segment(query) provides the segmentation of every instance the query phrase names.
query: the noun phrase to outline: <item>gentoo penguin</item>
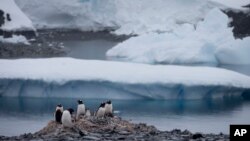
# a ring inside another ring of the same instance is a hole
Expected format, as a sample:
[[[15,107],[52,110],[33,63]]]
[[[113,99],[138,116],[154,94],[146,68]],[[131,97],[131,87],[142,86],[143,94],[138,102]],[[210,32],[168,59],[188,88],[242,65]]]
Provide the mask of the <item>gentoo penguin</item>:
[[[63,110],[63,106],[60,104],[59,103],[56,107],[56,110],[54,115],[55,117],[55,121],[59,123],[61,123],[61,121]]]
[[[101,103],[98,110],[97,109],[96,116],[99,117],[104,117],[105,113],[105,103]]]
[[[68,109],[63,111],[62,118],[62,123],[64,127],[69,127],[69,128],[73,127],[72,116],[72,115],[74,111],[72,108],[70,108]]]
[[[83,100],[78,100],[77,114],[76,117],[77,121],[79,119],[81,115],[85,115],[85,106],[82,101]]]
[[[91,113],[89,109],[86,109],[85,115],[86,117],[90,117],[91,115]]]
[[[111,100],[108,100],[105,104],[105,115],[107,116],[111,116],[112,118],[113,114],[113,106],[111,102]]]

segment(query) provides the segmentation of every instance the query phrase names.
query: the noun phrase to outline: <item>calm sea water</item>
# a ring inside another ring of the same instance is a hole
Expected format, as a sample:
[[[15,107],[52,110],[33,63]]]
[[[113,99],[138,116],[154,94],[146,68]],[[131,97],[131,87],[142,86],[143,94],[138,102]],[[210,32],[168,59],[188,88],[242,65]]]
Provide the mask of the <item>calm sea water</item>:
[[[250,118],[250,101],[245,101],[241,99],[218,99],[216,100],[188,100],[183,101],[179,100],[166,100],[162,101],[158,100],[114,100],[113,102],[115,113],[123,118],[136,123],[142,122],[150,125],[154,125],[161,130],[170,130],[176,128],[183,129],[188,129],[194,132],[217,133],[221,132],[228,133],[230,123],[231,124],[250,124],[249,116]],[[37,131],[46,125],[48,121],[53,119],[53,113],[56,105],[59,103],[63,104],[65,109],[71,107],[76,109],[77,103],[77,99],[57,99],[35,98],[0,98],[0,135],[16,135],[27,132],[33,132]],[[84,100],[85,105],[91,109],[91,111],[95,111],[102,100],[95,100]]]
[[[229,124],[250,124],[250,101],[246,101],[240,98],[238,99],[228,99],[206,100],[166,100],[162,101],[158,100],[115,100],[113,101],[115,113],[123,118],[137,123],[141,122],[156,126],[159,130],[171,130],[175,128],[183,129],[187,129],[193,132],[216,133],[222,132],[229,134]],[[76,109],[76,99],[62,99],[30,98],[6,98],[0,97],[0,135],[8,135],[6,136],[18,135],[24,133],[37,131],[46,125],[48,121],[53,119],[53,113],[56,105],[59,103],[63,104],[65,108],[72,107]],[[116,42],[101,40],[94,40],[90,41],[70,41],[64,42],[65,46],[70,49],[68,56],[71,57],[83,59],[98,59],[105,60],[105,52],[117,43]],[[220,67],[236,71],[250,76],[250,66],[236,66],[226,65]],[[87,107],[94,111],[103,100],[97,99],[88,100],[84,100]]]

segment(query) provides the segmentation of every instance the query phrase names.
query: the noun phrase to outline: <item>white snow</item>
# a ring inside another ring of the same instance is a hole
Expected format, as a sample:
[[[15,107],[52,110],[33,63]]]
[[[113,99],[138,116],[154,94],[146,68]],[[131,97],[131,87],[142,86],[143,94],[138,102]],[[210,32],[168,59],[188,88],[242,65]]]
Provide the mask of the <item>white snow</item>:
[[[213,2],[219,3],[227,7],[237,9],[243,9],[242,6],[244,6],[248,4],[250,4],[250,1],[248,0],[209,0],[211,1],[215,1]]]
[[[202,19],[207,12],[216,5],[207,0],[153,0],[155,1],[147,0],[107,0],[57,0],[16,0],[17,3],[24,12],[29,16],[36,27],[41,28],[77,28],[83,30],[93,30],[95,31],[109,28],[118,29],[113,32],[116,34],[143,34],[149,32],[161,32],[170,31],[175,28],[178,24],[187,23],[195,24]]]
[[[24,12],[29,16],[37,28],[75,28],[83,30],[91,30],[96,31],[110,28],[115,29],[114,34],[142,34],[152,32],[162,32],[171,31],[180,24],[187,23],[195,24],[199,21],[203,19],[205,14],[214,7],[227,8],[232,8],[241,9],[240,6],[245,4],[249,0],[220,0],[216,2],[212,0],[142,0],[78,0],[16,0],[17,3]]]
[[[217,50],[216,55],[219,61],[223,64],[234,64],[243,65],[250,64],[250,55],[249,57],[250,51],[250,37],[247,37],[243,39],[238,39],[233,42],[229,42],[223,45]]]
[[[117,83],[132,84],[156,84],[158,83],[166,85],[169,84],[182,84],[187,86],[191,86],[195,85],[200,86],[208,86],[206,85],[219,86],[235,87],[244,88],[250,88],[250,77],[231,71],[223,69],[208,67],[191,67],[168,65],[153,65],[141,64],[118,62],[107,61],[85,60],[76,59],[68,58],[51,58],[49,59],[21,59],[13,60],[1,59],[0,62],[1,69],[0,70],[0,79],[13,79],[36,80],[41,80],[47,82],[54,82],[59,84],[63,84],[69,81],[75,80],[94,81],[98,81],[102,82],[105,81]]]
[[[245,38],[242,40],[238,39],[236,40],[233,35],[232,28],[228,27],[229,18],[222,12],[216,8],[208,12],[204,20],[198,23],[196,27],[191,24],[185,24],[181,25],[171,32],[167,33],[151,33],[131,38],[117,45],[111,49],[105,54],[111,59],[143,63],[158,64],[202,64],[206,65],[229,64],[250,64],[250,58],[248,54],[250,54],[250,42],[249,37]]]
[[[1,0],[0,3],[0,9],[4,11],[6,13],[4,14],[9,13],[10,15],[11,21],[9,21],[5,20],[5,24],[1,27],[1,29],[6,30],[12,30],[10,31],[17,30],[34,30],[34,28],[31,21],[19,8],[14,1],[15,0]]]
[[[7,43],[12,43],[14,44],[19,43],[23,43],[27,45],[29,45],[30,44],[26,38],[27,37],[25,37],[21,35],[13,35],[12,37],[8,38],[2,38],[4,37],[0,36],[0,42]]]

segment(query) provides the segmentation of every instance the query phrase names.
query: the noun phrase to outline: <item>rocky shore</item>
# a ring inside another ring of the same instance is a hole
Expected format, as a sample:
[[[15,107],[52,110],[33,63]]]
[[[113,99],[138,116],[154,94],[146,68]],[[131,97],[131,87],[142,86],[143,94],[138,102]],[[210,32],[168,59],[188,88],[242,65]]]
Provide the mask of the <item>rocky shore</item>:
[[[124,120],[118,117],[110,118],[102,118],[91,117],[87,118],[83,118],[78,121],[74,123],[74,128],[65,128],[60,124],[54,121],[50,121],[47,126],[39,131],[32,134],[33,133],[22,134],[24,135],[10,137],[0,136],[0,140],[7,141],[18,141],[16,140],[24,141],[28,140],[37,141],[44,141],[42,140],[50,141],[54,141],[61,140],[59,141],[68,140],[101,140],[106,141],[121,140],[134,141],[132,140],[149,141],[159,141],[168,140],[175,141],[198,140],[214,141],[216,140],[221,141],[225,141],[229,140],[229,136],[221,133],[219,134],[212,134],[192,133],[188,130],[182,131],[178,129],[175,129],[171,131],[160,131],[153,126],[149,126],[143,123],[137,124]]]
[[[33,36],[27,33],[26,37],[29,36],[29,43],[31,44],[27,44],[17,43],[19,44],[4,43],[0,42],[0,59],[7,59],[28,58],[34,58],[55,57],[65,57],[69,51],[64,45],[64,41],[77,40],[85,41],[102,39],[110,41],[120,42],[125,40],[129,38],[131,36],[117,36],[112,34],[107,31],[93,32],[89,31],[89,32],[71,29],[65,30],[67,29],[44,29],[42,30],[38,30],[37,32],[37,36]]]

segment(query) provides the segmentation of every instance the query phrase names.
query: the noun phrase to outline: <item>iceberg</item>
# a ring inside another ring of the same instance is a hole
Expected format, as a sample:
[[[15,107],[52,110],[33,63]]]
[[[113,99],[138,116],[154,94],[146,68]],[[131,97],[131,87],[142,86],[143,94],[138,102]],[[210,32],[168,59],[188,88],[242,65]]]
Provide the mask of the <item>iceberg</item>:
[[[168,65],[154,65],[131,63],[90,60],[84,60],[69,58],[50,58],[46,59],[24,59],[10,60],[0,59],[0,96],[5,97],[51,97],[88,98],[133,99],[205,99],[231,97],[240,97],[242,94],[249,95],[250,85],[250,77],[231,71],[223,69],[208,67],[195,67]]]
[[[208,12],[203,21],[197,23],[197,25],[195,26],[191,24],[183,24],[176,28],[172,32],[166,33],[150,33],[139,36],[133,37],[119,44],[107,51],[106,55],[109,59],[113,60],[117,60],[135,62],[139,63],[160,64],[180,64],[191,65],[189,64],[210,65],[215,66],[219,64],[238,64],[243,65],[250,64],[250,59],[248,54],[250,53],[250,36],[242,39],[235,39],[233,35],[232,28],[228,27],[229,18],[222,11],[216,8]]]

